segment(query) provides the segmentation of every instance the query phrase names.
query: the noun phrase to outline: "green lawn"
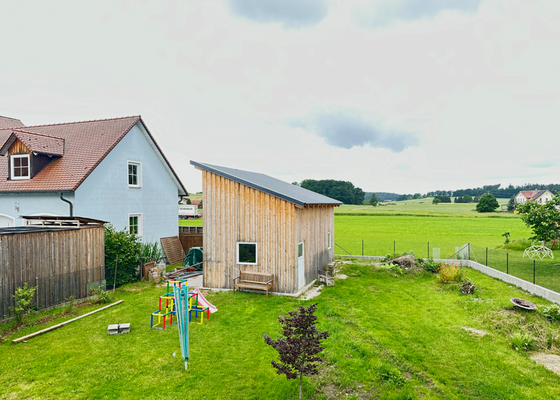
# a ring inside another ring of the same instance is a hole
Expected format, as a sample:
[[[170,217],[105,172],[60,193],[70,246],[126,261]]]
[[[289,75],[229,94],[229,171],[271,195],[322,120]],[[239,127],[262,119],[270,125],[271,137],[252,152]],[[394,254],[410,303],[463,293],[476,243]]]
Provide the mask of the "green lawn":
[[[324,362],[319,376],[304,380],[304,397],[308,399],[420,399],[548,399],[560,397],[559,377],[510,347],[502,315],[525,320],[527,326],[542,324],[537,315],[512,310],[509,298],[527,296],[514,288],[473,271],[468,272],[478,288],[477,296],[462,296],[455,290],[445,290],[430,273],[396,276],[366,264],[350,264],[342,271],[350,277],[322,290],[323,294],[311,301],[274,296],[267,299],[261,294],[223,292],[208,294],[207,298],[220,310],[202,325],[191,323],[191,359],[186,373],[181,359],[172,355],[180,353],[177,329],[151,330],[149,326],[150,313],[156,309],[158,296],[164,292],[164,288],[143,284],[130,285],[117,290],[117,295],[124,303],[20,344],[3,343],[0,347],[2,370],[0,377],[0,398],[17,399],[155,398],[168,399],[278,399],[297,398],[297,382],[275,374],[270,362],[275,356],[274,350],[263,343],[263,331],[276,338],[281,330],[276,317],[300,306],[318,302],[319,329],[328,331],[331,335],[324,343]],[[107,325],[119,321],[132,323],[131,333],[119,337],[106,334]],[[491,334],[480,338],[466,332],[460,327],[470,327],[485,330]],[[555,339],[551,345],[555,353],[560,342]],[[532,298],[536,304],[548,304],[544,300]],[[20,333],[43,328],[37,326]]]
[[[335,214],[372,215],[382,215],[443,216],[478,218],[516,218],[514,214],[500,211],[488,214],[475,212],[476,203],[441,203],[437,205],[432,204],[433,198],[422,199],[394,202],[384,203],[375,207],[368,205],[345,205],[335,208]],[[510,199],[497,199],[500,204],[506,204]]]

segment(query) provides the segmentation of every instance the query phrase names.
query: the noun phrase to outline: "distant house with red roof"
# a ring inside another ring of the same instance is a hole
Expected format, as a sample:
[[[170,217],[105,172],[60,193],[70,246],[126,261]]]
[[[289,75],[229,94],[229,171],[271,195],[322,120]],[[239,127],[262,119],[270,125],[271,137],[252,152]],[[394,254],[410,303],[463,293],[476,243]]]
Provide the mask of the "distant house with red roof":
[[[177,235],[178,229],[177,199],[188,193],[140,116],[36,126],[26,126],[19,120],[0,116],[0,227],[27,224],[23,216],[39,215],[78,216],[108,221],[118,230],[126,229],[139,235],[146,242],[153,242],[162,237]]]
[[[529,191],[521,191],[515,196],[515,200],[516,204],[522,204],[528,202],[536,202],[539,204],[543,204],[551,200],[555,196],[548,190],[531,190]]]

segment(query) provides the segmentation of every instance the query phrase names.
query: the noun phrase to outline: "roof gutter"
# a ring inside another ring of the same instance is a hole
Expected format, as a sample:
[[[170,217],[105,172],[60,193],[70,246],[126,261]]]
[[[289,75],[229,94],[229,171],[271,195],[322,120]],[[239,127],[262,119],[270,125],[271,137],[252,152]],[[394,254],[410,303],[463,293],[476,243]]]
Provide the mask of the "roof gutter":
[[[60,199],[65,202],[68,203],[70,208],[70,212],[69,216],[72,217],[73,217],[73,204],[72,202],[68,200],[63,197],[63,193],[61,191],[60,195]]]

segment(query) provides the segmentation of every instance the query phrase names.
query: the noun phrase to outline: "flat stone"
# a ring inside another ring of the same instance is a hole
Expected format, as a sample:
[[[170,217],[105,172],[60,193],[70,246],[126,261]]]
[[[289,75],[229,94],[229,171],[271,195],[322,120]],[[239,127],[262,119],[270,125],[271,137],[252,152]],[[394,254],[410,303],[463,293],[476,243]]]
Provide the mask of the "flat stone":
[[[469,332],[482,337],[488,334],[489,333],[482,330],[479,330],[474,328],[462,327],[462,329]]]
[[[560,376],[560,356],[552,354],[542,353],[530,353],[530,358],[536,362],[543,365],[546,368],[550,370]]]
[[[302,300],[309,300],[318,296],[319,295],[321,290],[324,286],[325,285],[322,285],[318,286],[314,286],[309,289],[304,293],[300,296]]]
[[[342,274],[338,274],[333,278],[338,279],[346,279],[349,277],[346,275]]]

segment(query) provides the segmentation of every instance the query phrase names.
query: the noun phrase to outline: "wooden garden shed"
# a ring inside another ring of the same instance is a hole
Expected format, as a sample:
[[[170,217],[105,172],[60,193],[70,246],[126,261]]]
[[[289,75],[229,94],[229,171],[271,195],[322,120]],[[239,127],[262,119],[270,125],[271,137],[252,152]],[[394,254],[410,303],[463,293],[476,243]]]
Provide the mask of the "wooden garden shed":
[[[32,304],[42,309],[62,303],[73,295],[76,299],[88,297],[88,286],[104,284],[105,276],[105,267],[104,222],[87,218],[73,217],[43,217],[31,216],[24,218],[34,225],[0,228],[0,316],[11,315],[9,308],[15,305],[13,296],[17,287],[22,287],[26,281],[29,287],[37,287]]]
[[[191,161],[192,165],[202,171],[204,215],[203,226],[204,258],[204,287],[228,289],[233,287],[233,279],[239,275],[239,269],[274,274],[274,293],[295,294],[301,292],[317,278],[318,271],[334,259],[334,207],[339,206],[341,202],[263,174]]]

